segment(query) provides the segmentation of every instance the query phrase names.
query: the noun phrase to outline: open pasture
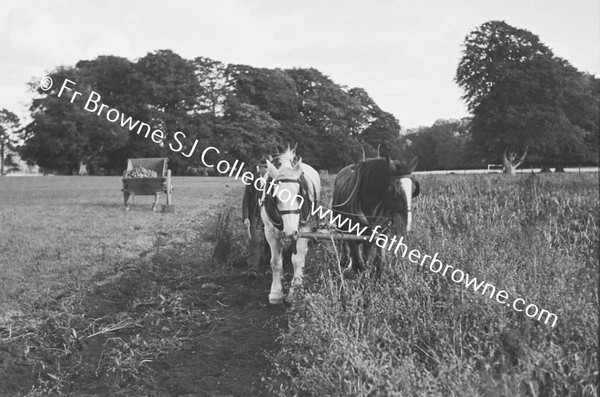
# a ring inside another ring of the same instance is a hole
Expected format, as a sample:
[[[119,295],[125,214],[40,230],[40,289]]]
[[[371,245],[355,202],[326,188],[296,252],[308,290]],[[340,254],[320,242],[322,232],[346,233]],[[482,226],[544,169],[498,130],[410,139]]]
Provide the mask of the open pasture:
[[[238,209],[244,185],[226,178],[174,178],[176,214],[151,213],[152,196],[137,197],[130,212],[124,211],[120,178],[98,177],[0,178],[0,314],[0,395],[44,395],[49,393],[130,395],[241,394],[324,395],[561,395],[594,396],[597,376],[598,326],[598,174],[507,177],[500,175],[419,176],[422,190],[414,205],[414,229],[408,237],[408,246],[439,258],[555,314],[559,320],[553,328],[403,259],[388,262],[379,281],[368,272],[363,277],[339,276],[337,256],[329,243],[310,245],[304,291],[287,308],[270,308],[266,302],[269,280],[250,281],[239,275],[244,228],[236,228],[231,263],[221,268],[209,262],[214,215],[231,204]],[[323,204],[329,203],[333,176],[325,176]],[[234,225],[240,225],[237,211]]]

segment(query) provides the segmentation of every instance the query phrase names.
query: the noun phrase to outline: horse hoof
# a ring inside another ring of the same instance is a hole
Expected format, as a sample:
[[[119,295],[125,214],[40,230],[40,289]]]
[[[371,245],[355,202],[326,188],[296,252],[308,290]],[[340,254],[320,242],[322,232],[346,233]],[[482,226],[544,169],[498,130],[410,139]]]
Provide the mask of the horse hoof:
[[[270,304],[277,305],[281,305],[283,302],[283,295],[282,293],[276,294],[271,293],[269,296],[269,300]]]

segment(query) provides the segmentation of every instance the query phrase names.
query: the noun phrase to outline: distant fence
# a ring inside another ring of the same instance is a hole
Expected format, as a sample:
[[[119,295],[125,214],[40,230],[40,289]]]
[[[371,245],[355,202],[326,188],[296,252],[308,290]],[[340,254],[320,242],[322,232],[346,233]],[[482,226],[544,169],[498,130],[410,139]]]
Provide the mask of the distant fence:
[[[43,174],[38,170],[10,170],[3,175],[5,176],[11,177],[24,176],[41,176],[45,175]]]
[[[454,174],[458,175],[475,174],[483,174],[496,173],[500,172],[496,169],[468,169],[464,170],[443,170],[421,171],[417,171],[413,174],[422,175],[447,175]],[[565,167],[564,170],[567,173],[578,173],[599,172],[599,167]],[[542,169],[538,167],[539,168],[520,168],[516,170],[517,174],[539,173]]]

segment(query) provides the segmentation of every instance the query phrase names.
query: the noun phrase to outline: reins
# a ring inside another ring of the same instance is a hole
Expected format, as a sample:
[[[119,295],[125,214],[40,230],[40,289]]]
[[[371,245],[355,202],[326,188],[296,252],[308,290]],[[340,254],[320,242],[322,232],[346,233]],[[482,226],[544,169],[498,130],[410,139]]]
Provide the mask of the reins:
[[[359,165],[357,172],[357,179],[359,183],[356,183],[352,192],[349,196],[347,200],[343,203],[334,205],[332,203],[332,207],[341,207],[349,203],[350,201],[353,197],[360,183],[360,172],[361,168]],[[345,183],[344,185],[348,184],[350,180],[349,178]],[[342,211],[337,211],[340,212]]]

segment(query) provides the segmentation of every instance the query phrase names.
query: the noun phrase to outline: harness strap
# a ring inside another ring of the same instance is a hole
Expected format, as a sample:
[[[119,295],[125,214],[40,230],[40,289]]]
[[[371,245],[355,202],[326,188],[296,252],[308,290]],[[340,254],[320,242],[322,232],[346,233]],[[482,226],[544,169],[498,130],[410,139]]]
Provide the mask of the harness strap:
[[[280,215],[293,214],[298,214],[302,212],[298,209],[295,210],[278,210],[278,212]]]
[[[302,209],[288,210],[279,210],[276,205],[274,201],[275,196],[272,194],[267,196],[266,192],[263,192],[263,199],[261,205],[267,208],[267,213],[271,222],[277,229],[282,230],[283,226],[283,222],[281,218],[282,215],[291,214],[301,214],[303,213]],[[303,174],[302,174],[299,179],[293,179],[285,178],[276,180],[272,183],[276,184],[285,183],[296,183],[300,186],[299,190],[301,194],[303,190],[301,179],[306,183],[306,181]],[[316,189],[313,185],[314,197],[316,197]],[[301,218],[300,223],[304,224],[306,220]],[[271,206],[270,211],[267,205],[270,204]],[[307,198],[310,200],[310,197]]]
[[[346,201],[344,203],[332,205],[332,207],[341,207],[349,203],[352,198],[353,198],[357,188],[358,188],[360,180],[360,167],[361,166],[357,167],[357,182],[354,187],[353,190]],[[350,179],[350,177],[345,183],[345,185],[349,183]],[[355,170],[351,171],[354,172],[354,171]]]

